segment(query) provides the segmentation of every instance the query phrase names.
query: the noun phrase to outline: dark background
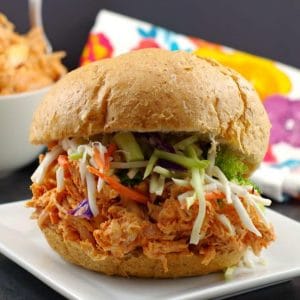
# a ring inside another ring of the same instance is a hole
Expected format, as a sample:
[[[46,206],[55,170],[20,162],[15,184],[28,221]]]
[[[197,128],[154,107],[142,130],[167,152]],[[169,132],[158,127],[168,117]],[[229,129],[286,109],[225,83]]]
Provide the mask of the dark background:
[[[137,1],[121,0],[44,0],[44,23],[47,34],[55,50],[65,50],[67,54],[65,63],[70,70],[77,66],[82,48],[85,42],[89,31],[94,22],[97,12],[102,8],[108,9],[162,26],[177,32],[195,36],[235,48],[271,58],[300,68],[300,0],[294,0],[198,0],[141,0]],[[60,296],[31,275],[0,254],[0,299],[63,299]],[[7,177],[0,180],[0,203],[14,201],[30,197],[30,192],[28,188],[30,184],[29,178],[36,166],[36,162],[31,165]],[[300,277],[289,282],[233,298],[242,300],[253,299],[300,299]],[[27,1],[23,0],[0,0],[0,12],[5,13],[16,26],[17,31],[24,33],[29,29]],[[294,200],[286,204],[274,204],[272,208],[300,221],[300,203]]]
[[[80,54],[89,30],[93,24],[97,12],[102,8],[108,9],[162,26],[180,33],[184,33],[233,47],[242,50],[268,57],[300,68],[300,0],[206,0],[137,0],[133,1],[127,0],[44,0],[44,23],[49,38],[55,49],[63,49],[67,51],[68,55],[65,62],[69,68],[73,68],[77,65]],[[18,31],[25,32],[29,27],[27,12],[27,0],[0,0],[0,11],[4,12],[16,25]]]

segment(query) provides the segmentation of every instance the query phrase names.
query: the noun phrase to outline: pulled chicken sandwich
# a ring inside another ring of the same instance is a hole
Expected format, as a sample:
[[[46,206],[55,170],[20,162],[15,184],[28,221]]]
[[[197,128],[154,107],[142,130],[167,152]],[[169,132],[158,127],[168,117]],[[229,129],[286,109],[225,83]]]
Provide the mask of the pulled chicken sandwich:
[[[30,133],[31,143],[48,145],[48,152],[40,157],[40,164],[32,176],[32,199],[26,204],[34,209],[33,215],[52,248],[68,261],[89,269],[111,275],[166,278],[201,275],[226,269],[239,263],[249,249],[257,255],[274,240],[273,228],[265,216],[264,207],[270,205],[270,200],[262,198],[256,188],[247,178],[263,159],[268,143],[270,125],[267,115],[256,93],[250,84],[236,72],[210,60],[197,57],[192,54],[155,49],[144,49],[84,66],[68,74],[53,87],[35,112]]]

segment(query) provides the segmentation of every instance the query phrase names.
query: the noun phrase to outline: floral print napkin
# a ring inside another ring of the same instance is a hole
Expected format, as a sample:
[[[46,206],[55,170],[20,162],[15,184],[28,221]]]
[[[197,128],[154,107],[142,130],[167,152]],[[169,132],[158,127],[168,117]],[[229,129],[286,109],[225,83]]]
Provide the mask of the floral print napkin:
[[[81,65],[97,60],[115,56],[132,50],[151,47],[162,48],[170,50],[181,50],[193,52],[197,55],[212,58],[238,71],[253,84],[260,96],[272,122],[272,127],[269,147],[263,163],[259,169],[252,175],[252,179],[262,190],[264,194],[278,201],[283,201],[291,197],[300,197],[300,71],[289,66],[227,47],[209,42],[201,39],[176,33],[154,25],[105,10],[101,10],[89,35],[80,60]]]

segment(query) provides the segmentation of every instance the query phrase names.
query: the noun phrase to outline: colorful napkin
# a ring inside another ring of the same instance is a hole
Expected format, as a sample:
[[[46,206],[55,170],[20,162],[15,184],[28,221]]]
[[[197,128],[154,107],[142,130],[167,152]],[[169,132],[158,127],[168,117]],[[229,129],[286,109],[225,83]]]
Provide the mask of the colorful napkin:
[[[283,201],[290,196],[300,197],[300,71],[289,66],[227,47],[196,38],[176,33],[154,25],[105,10],[101,10],[97,17],[81,56],[80,63],[82,65],[93,61],[115,56],[133,50],[152,47],[193,52],[200,56],[213,58],[239,72],[252,83],[258,92],[267,110],[272,123],[270,143],[265,159],[260,168],[253,174],[252,179],[262,190],[264,194],[278,201]]]

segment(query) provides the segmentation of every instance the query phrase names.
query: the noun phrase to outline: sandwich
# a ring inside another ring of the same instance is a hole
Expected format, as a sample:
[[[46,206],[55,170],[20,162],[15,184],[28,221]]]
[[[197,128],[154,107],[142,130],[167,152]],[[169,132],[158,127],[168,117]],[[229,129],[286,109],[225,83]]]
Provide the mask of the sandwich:
[[[72,71],[55,84],[35,111],[30,132],[30,141],[35,144],[45,144],[48,148],[46,154],[41,155],[39,166],[33,174],[31,188],[33,196],[26,206],[34,208],[33,216],[51,247],[66,260],[85,268],[110,275],[161,278],[194,276],[225,270],[240,263],[249,251],[257,255],[274,240],[274,231],[265,214],[264,207],[270,205],[271,201],[263,198],[248,178],[262,160],[267,148],[270,129],[269,119],[257,94],[250,84],[238,73],[211,60],[197,57],[193,54],[179,51],[174,52],[158,49],[144,49],[90,64]]]

